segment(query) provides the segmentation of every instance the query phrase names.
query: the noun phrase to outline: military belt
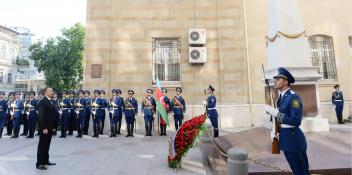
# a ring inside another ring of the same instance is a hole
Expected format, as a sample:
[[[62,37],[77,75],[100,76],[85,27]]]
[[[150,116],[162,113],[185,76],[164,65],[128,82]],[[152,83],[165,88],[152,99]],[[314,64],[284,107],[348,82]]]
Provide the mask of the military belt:
[[[215,110],[217,108],[208,108],[208,110]]]
[[[134,110],[136,108],[126,108],[124,109],[130,110]]]
[[[334,100],[337,101],[344,101],[342,100]]]
[[[295,126],[285,124],[281,124],[281,128],[295,128]]]

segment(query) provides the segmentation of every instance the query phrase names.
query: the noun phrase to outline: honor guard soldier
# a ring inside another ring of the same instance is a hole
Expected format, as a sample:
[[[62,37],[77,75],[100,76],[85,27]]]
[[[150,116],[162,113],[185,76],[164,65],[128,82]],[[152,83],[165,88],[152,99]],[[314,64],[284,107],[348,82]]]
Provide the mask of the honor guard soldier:
[[[21,120],[23,124],[23,131],[21,135],[19,136],[27,136],[28,134],[28,119],[30,118],[28,118],[30,111],[29,107],[27,106],[30,105],[30,96],[29,92],[24,92],[24,101],[23,99],[24,107],[24,112],[23,112]]]
[[[85,93],[85,98],[84,96],[86,103],[85,111],[86,113],[84,124],[83,134],[86,135],[88,135],[89,124],[90,120],[91,112],[91,103],[92,99],[90,97],[90,91],[86,90]]]
[[[62,91],[62,99],[59,105],[60,105],[60,111],[59,109],[60,116],[61,134],[60,138],[66,138],[66,132],[68,128],[68,124],[70,116],[70,109],[71,105],[69,95],[67,91]]]
[[[339,124],[346,124],[343,121],[343,113],[344,101],[343,94],[340,90],[340,86],[338,84],[334,86],[334,92],[332,94],[332,102],[334,106],[337,118]]]
[[[176,132],[181,125],[182,125],[182,121],[184,117],[184,113],[186,109],[186,107],[185,100],[184,100],[181,95],[182,91],[183,90],[179,87],[177,87],[176,90],[176,95],[172,100],[172,109],[174,114],[175,126]]]
[[[55,90],[53,96],[52,101],[54,105],[55,109],[54,108],[55,114],[55,123],[54,127],[55,131],[54,130],[53,135],[57,136],[56,135],[58,130],[58,128],[60,124],[60,111],[59,113],[60,107],[60,100],[58,98],[58,92],[56,91]]]
[[[112,92],[112,98],[110,99],[109,108],[109,114],[111,130],[111,134],[110,137],[116,137],[116,133],[120,135],[121,123],[122,119],[123,111],[125,107],[124,101],[122,97],[120,97],[121,93],[121,90],[119,89],[113,89]]]
[[[171,102],[169,98],[167,96],[167,89],[165,88],[161,88],[161,90],[164,96],[164,98],[163,98],[166,105],[166,112],[169,113],[171,109]],[[167,124],[166,123],[162,117],[158,117],[160,118],[160,126],[161,130],[160,128],[161,131],[159,136],[167,136],[166,131]],[[158,115],[160,115],[159,113]]]
[[[26,105],[28,113],[27,112],[28,118],[28,122],[29,136],[28,134],[27,138],[33,138],[36,126],[37,116],[37,108],[38,100],[36,99],[35,98],[36,93],[34,91],[30,91],[29,93],[30,97],[29,102],[26,103]]]
[[[70,114],[68,120],[68,134],[66,135],[71,135],[72,137],[73,133],[76,123],[76,117],[75,108],[76,106],[74,104],[76,100],[75,97],[75,93],[72,89],[70,92],[69,90],[69,94],[70,110]]]
[[[108,101],[105,97],[105,92],[104,90],[100,90],[100,95],[101,103],[100,110],[102,113],[100,117],[101,122],[100,126],[101,126],[99,134],[103,135],[104,128],[105,122],[106,110],[108,106]]]
[[[218,121],[218,113],[216,109],[216,98],[214,94],[215,89],[210,85],[209,86],[207,90],[207,94],[209,95],[207,98],[206,104],[207,114],[211,122],[213,129],[213,137],[215,138],[219,136]]]
[[[93,126],[93,130],[94,132],[93,137],[99,137],[100,127],[101,120],[101,116],[104,114],[102,109],[101,108],[101,104],[102,104],[100,96],[100,91],[98,90],[94,90],[94,98],[92,100],[92,105],[91,103],[92,111]]]
[[[307,156],[306,152],[307,148],[307,143],[305,137],[303,133],[299,127],[301,125],[302,117],[302,113],[303,105],[301,99],[295,92],[290,89],[290,85],[294,83],[295,79],[287,69],[283,68],[278,68],[278,75],[274,76],[275,82],[275,88],[279,90],[279,98],[277,102],[277,109],[267,105],[266,108],[266,112],[272,116],[276,117],[279,124],[279,144],[280,150],[282,150],[292,170],[294,175],[305,175],[309,174],[309,165]]]
[[[134,127],[135,121],[135,116],[137,115],[138,111],[138,104],[137,100],[133,97],[134,93],[134,91],[132,90],[128,90],[128,98],[126,98],[125,103],[125,109],[124,114],[125,112],[125,117],[127,125],[127,129],[128,135],[127,133],[126,137],[134,137],[133,132],[135,125]]]
[[[84,98],[84,92],[83,90],[79,90],[78,93],[78,98],[76,100],[75,105],[75,109],[77,125],[76,124],[77,128],[78,135],[75,137],[80,138],[82,138],[83,130],[84,126],[84,122],[86,115],[86,113],[85,108],[87,104],[86,105],[86,100]]]
[[[20,98],[21,92],[19,92],[19,91],[15,93],[15,99],[11,105],[10,106],[13,110],[14,111],[12,115],[13,123],[13,131],[14,135],[10,138],[18,138],[19,133],[20,129],[20,121],[23,114],[24,107],[24,103],[23,102]]]
[[[13,103],[15,94],[14,92],[10,92],[8,96],[7,104],[8,108],[7,113],[7,118],[6,123],[7,129],[7,133],[6,135],[10,136],[12,135],[13,125],[12,117],[14,110],[15,109],[11,108],[11,104]]]
[[[7,110],[8,106],[7,101],[4,99],[5,93],[6,92],[0,91],[0,138],[2,137],[3,129],[6,119],[7,115],[5,114],[7,114]]]
[[[156,103],[153,97],[152,96],[153,92],[152,89],[148,89],[146,90],[147,96],[144,98],[141,109],[144,114],[144,119],[145,123],[146,135],[144,136],[152,136],[152,128],[153,116],[155,112]]]

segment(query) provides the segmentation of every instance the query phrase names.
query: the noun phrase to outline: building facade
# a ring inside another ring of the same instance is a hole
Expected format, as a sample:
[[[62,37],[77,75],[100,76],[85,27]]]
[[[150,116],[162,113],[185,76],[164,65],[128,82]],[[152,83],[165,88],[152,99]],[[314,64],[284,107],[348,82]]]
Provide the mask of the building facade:
[[[210,83],[215,87],[221,128],[245,127],[262,125],[267,119],[264,110],[264,104],[265,100],[262,65],[266,65],[267,53],[266,38],[268,27],[268,1],[248,0],[169,0],[165,1],[157,0],[148,1],[124,0],[88,0],[87,9],[86,44],[85,48],[83,88],[91,90],[102,89],[109,91],[113,88],[120,88],[125,92],[129,89],[133,89],[136,93],[136,97],[141,100],[147,88],[154,87],[157,78],[162,81],[162,86],[168,88],[170,98],[175,94],[175,87],[182,87],[187,106],[186,119],[205,111],[202,102],[206,97],[203,91]],[[350,0],[328,1],[330,0],[310,1],[299,0],[299,6],[310,47],[312,65],[320,67],[319,72],[323,78],[318,82],[319,96],[318,115],[333,122],[336,118],[331,103],[331,94],[334,84],[340,84],[345,96],[345,117],[351,113],[352,89],[351,77],[352,73],[351,39],[352,33],[352,8]],[[194,46],[189,44],[190,29],[205,29],[207,43],[195,46],[206,48],[206,55],[207,61],[203,64],[190,64],[190,49]]]
[[[18,34],[17,32],[11,29],[4,26],[0,26],[0,90],[5,91],[7,95],[7,93],[14,90],[15,88],[17,72],[16,58],[17,59],[20,48],[20,42],[17,36]]]
[[[15,86],[16,90],[27,91],[32,91],[38,92],[45,87],[45,81],[43,73],[39,73],[34,65],[34,61],[29,58],[30,54],[30,53],[29,49],[32,44],[32,39],[34,35],[28,28],[20,27],[9,27],[14,31],[18,32],[18,37],[20,41],[20,46],[19,55],[17,61],[17,62],[21,62],[23,64],[18,64],[18,67],[16,79],[16,84]]]

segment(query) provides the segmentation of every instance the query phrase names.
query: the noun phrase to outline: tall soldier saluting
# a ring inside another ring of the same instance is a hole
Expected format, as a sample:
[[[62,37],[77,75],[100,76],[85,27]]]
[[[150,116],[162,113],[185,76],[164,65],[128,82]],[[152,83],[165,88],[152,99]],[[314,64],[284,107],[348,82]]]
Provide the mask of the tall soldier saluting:
[[[136,114],[137,116],[138,110],[138,104],[137,100],[133,97],[134,93],[134,91],[132,90],[128,90],[128,98],[126,98],[125,103],[125,117],[127,125],[127,129],[128,133],[126,136],[127,137],[134,137],[133,134],[135,118]]]
[[[29,101],[26,105],[26,106],[28,109],[28,120],[29,136],[28,134],[27,138],[33,138],[34,136],[35,129],[36,125],[37,117],[37,106],[38,100],[36,99],[35,98],[36,93],[34,91],[30,91],[29,93],[30,97]]]
[[[207,94],[209,95],[205,104],[206,105],[207,113],[207,114],[210,120],[213,127],[213,137],[215,138],[219,136],[218,121],[218,114],[216,108],[216,98],[214,94],[215,89],[210,85],[209,86],[207,90]]]
[[[4,99],[5,93],[6,92],[0,91],[0,138],[2,137],[4,122],[5,124],[6,118],[7,116],[6,115],[8,106],[7,103],[8,102]]]
[[[186,109],[186,106],[185,101],[181,95],[182,91],[183,90],[179,87],[177,87],[176,90],[176,95],[172,100],[172,107],[174,115],[175,125],[175,129],[178,130],[178,128],[182,125],[182,121],[184,117],[184,113]]]
[[[145,123],[146,135],[144,136],[152,136],[152,128],[153,116],[155,112],[156,107],[156,103],[153,97],[152,96],[153,92],[152,89],[147,89],[146,91],[147,95],[143,100],[141,110],[142,110],[144,114],[144,119]]]
[[[301,99],[295,92],[290,89],[290,84],[292,84],[296,81],[289,71],[284,68],[278,68],[278,75],[274,77],[275,81],[275,88],[279,90],[279,99],[277,103],[278,108],[276,109],[271,106],[266,105],[266,112],[277,119],[280,126],[281,124],[279,135],[279,144],[280,150],[282,150],[294,174],[295,175],[305,175],[309,174],[309,165],[307,156],[306,152],[307,148],[307,143],[305,137],[303,133],[299,127],[301,125],[302,117],[302,113],[303,105]]]
[[[343,119],[343,111],[344,101],[343,94],[340,90],[340,84],[339,86],[338,84],[334,86],[334,92],[332,94],[332,102],[334,106],[336,114],[338,121],[339,124],[345,124],[342,119]]]

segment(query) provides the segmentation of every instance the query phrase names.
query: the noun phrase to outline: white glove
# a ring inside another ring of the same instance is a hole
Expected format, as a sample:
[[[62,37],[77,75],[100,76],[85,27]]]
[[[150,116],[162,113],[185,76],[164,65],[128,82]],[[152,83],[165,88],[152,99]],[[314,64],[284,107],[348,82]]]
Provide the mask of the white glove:
[[[205,105],[206,107],[207,103],[206,101],[205,101],[203,101],[203,105]]]
[[[265,109],[267,114],[269,114],[275,117],[277,117],[277,116],[279,112],[279,111],[271,106],[267,105],[266,105]]]

